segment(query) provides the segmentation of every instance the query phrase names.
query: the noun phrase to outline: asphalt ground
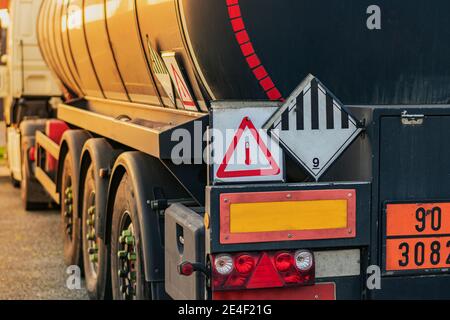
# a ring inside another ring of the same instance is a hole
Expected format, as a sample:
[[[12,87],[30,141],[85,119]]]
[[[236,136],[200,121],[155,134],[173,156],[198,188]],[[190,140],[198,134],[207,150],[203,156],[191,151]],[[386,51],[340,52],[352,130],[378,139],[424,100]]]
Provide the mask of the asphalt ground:
[[[0,166],[0,296],[0,300],[71,300],[88,299],[82,279],[81,283],[81,289],[68,289],[67,280],[71,283],[77,283],[76,279],[71,278],[63,261],[63,248],[59,212],[55,210],[28,212],[22,209],[20,197],[20,190],[12,187],[6,168]]]

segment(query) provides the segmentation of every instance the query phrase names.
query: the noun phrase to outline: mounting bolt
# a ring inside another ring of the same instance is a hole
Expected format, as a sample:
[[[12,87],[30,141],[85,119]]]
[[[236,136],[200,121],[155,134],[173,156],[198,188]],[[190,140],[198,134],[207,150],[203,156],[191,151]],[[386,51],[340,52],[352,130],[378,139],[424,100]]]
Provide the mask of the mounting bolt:
[[[88,233],[86,237],[87,237],[87,240],[92,241],[94,241],[96,237],[95,236],[95,231],[91,231],[93,232]]]
[[[99,262],[98,261],[98,254],[91,254],[90,257],[90,262],[95,263]]]
[[[95,206],[92,206],[88,208],[88,214],[92,216],[93,215],[95,215]]]
[[[133,236],[129,236],[125,238],[125,243],[128,245],[133,245],[135,244],[135,240]]]
[[[122,232],[122,236],[124,237],[128,237],[132,235],[130,230],[125,230]]]
[[[118,276],[121,278],[126,278],[128,275],[128,271],[124,270],[119,270],[118,272]]]
[[[129,296],[133,295],[134,294],[134,290],[131,286],[127,286],[126,290],[126,294]]]
[[[100,178],[106,178],[110,176],[110,169],[108,168],[100,168],[99,170],[99,174]]]

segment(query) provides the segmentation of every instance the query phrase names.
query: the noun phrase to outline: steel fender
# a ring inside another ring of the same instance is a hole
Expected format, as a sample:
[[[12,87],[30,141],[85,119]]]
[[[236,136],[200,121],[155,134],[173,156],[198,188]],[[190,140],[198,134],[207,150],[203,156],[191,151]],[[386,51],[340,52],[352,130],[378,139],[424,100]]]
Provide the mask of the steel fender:
[[[34,172],[33,164],[30,160],[28,154],[31,147],[35,146],[35,136],[22,136],[21,142],[23,153],[22,159],[24,167],[24,170],[26,170],[26,177],[22,172],[22,179],[26,179],[28,175],[29,179],[26,184],[22,184],[21,188],[27,188],[28,198],[27,200],[32,203],[51,203],[52,199],[43,188],[41,184],[36,180]],[[22,190],[22,198],[23,194],[24,190]]]
[[[20,132],[22,137],[34,137],[36,132],[39,131],[45,132],[45,126],[48,119],[37,119],[35,120],[27,120],[23,121],[20,125]]]
[[[142,244],[143,256],[146,280],[150,282],[159,281],[164,281],[164,255],[163,236],[164,224],[159,213],[151,210],[151,201],[157,198],[161,198],[157,190],[162,189],[162,193],[166,199],[171,199],[184,198],[188,197],[186,192],[167,170],[159,160],[140,152],[131,152],[122,153],[117,160],[111,177],[110,188],[108,194],[110,198],[121,180],[125,172],[129,175],[132,183],[136,201],[138,222]],[[108,198],[108,217],[107,228],[110,233],[111,219],[114,199]]]
[[[83,187],[85,179],[85,175],[91,163],[93,164],[95,175],[95,187],[97,191],[95,196],[96,216],[96,232],[100,237],[101,239],[105,240],[106,226],[106,213],[108,196],[109,178],[116,159],[122,151],[114,149],[105,138],[94,138],[88,140],[83,147],[80,169],[80,178],[78,208],[82,207],[82,198]],[[104,176],[100,176],[100,170],[104,170]]]
[[[61,188],[62,170],[64,162],[65,156],[70,152],[72,156],[72,167],[75,173],[76,173],[73,178],[74,191],[73,195],[75,203],[78,203],[79,180],[80,164],[81,155],[83,147],[86,141],[91,138],[90,134],[86,131],[82,130],[67,130],[63,135],[61,140],[59,158],[58,164],[57,181],[57,192],[61,194]],[[78,210],[78,206],[74,206],[75,216],[79,216]]]

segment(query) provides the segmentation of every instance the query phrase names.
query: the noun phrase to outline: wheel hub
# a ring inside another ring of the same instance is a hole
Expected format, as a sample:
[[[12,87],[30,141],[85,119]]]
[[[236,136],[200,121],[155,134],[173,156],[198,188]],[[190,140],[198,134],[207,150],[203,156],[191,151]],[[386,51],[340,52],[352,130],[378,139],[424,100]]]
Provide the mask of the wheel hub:
[[[72,186],[68,186],[65,190],[64,192],[65,196],[64,201],[64,222],[66,234],[71,238],[72,237],[73,229],[73,193]]]
[[[96,212],[96,208],[94,204],[88,208],[87,214],[88,213],[86,224],[87,229],[86,235],[88,242],[88,250],[89,258],[93,271],[97,272],[98,256],[98,250],[97,237],[95,228]],[[95,202],[93,195],[91,198],[93,198],[92,202]]]
[[[124,299],[129,300],[135,299],[136,295],[136,286],[137,282],[136,277],[136,261],[137,259],[135,243],[135,237],[132,225],[131,223],[127,229],[123,230],[119,238],[119,249],[118,253],[119,265],[118,275],[120,279],[120,289]]]

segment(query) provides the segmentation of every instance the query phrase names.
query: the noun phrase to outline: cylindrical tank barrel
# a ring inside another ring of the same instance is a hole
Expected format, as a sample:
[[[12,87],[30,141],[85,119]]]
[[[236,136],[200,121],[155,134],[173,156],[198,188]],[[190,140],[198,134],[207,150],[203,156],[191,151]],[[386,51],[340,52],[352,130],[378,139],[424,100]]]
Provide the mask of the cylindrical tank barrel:
[[[44,0],[38,24],[40,46],[47,63],[66,88],[79,97],[110,99],[168,107],[183,107],[179,102],[174,105],[168,93],[168,87],[157,73],[155,57],[166,51],[175,52],[180,67],[200,110],[205,110],[212,99],[266,99],[277,100],[286,98],[308,73],[315,74],[344,104],[433,104],[450,103],[450,24],[448,20],[449,0],[436,0],[431,3],[425,0],[379,0],[374,7],[373,1],[363,0],[336,1],[332,0],[171,0],[144,1],[137,0]],[[179,83],[173,83],[175,90]]]

